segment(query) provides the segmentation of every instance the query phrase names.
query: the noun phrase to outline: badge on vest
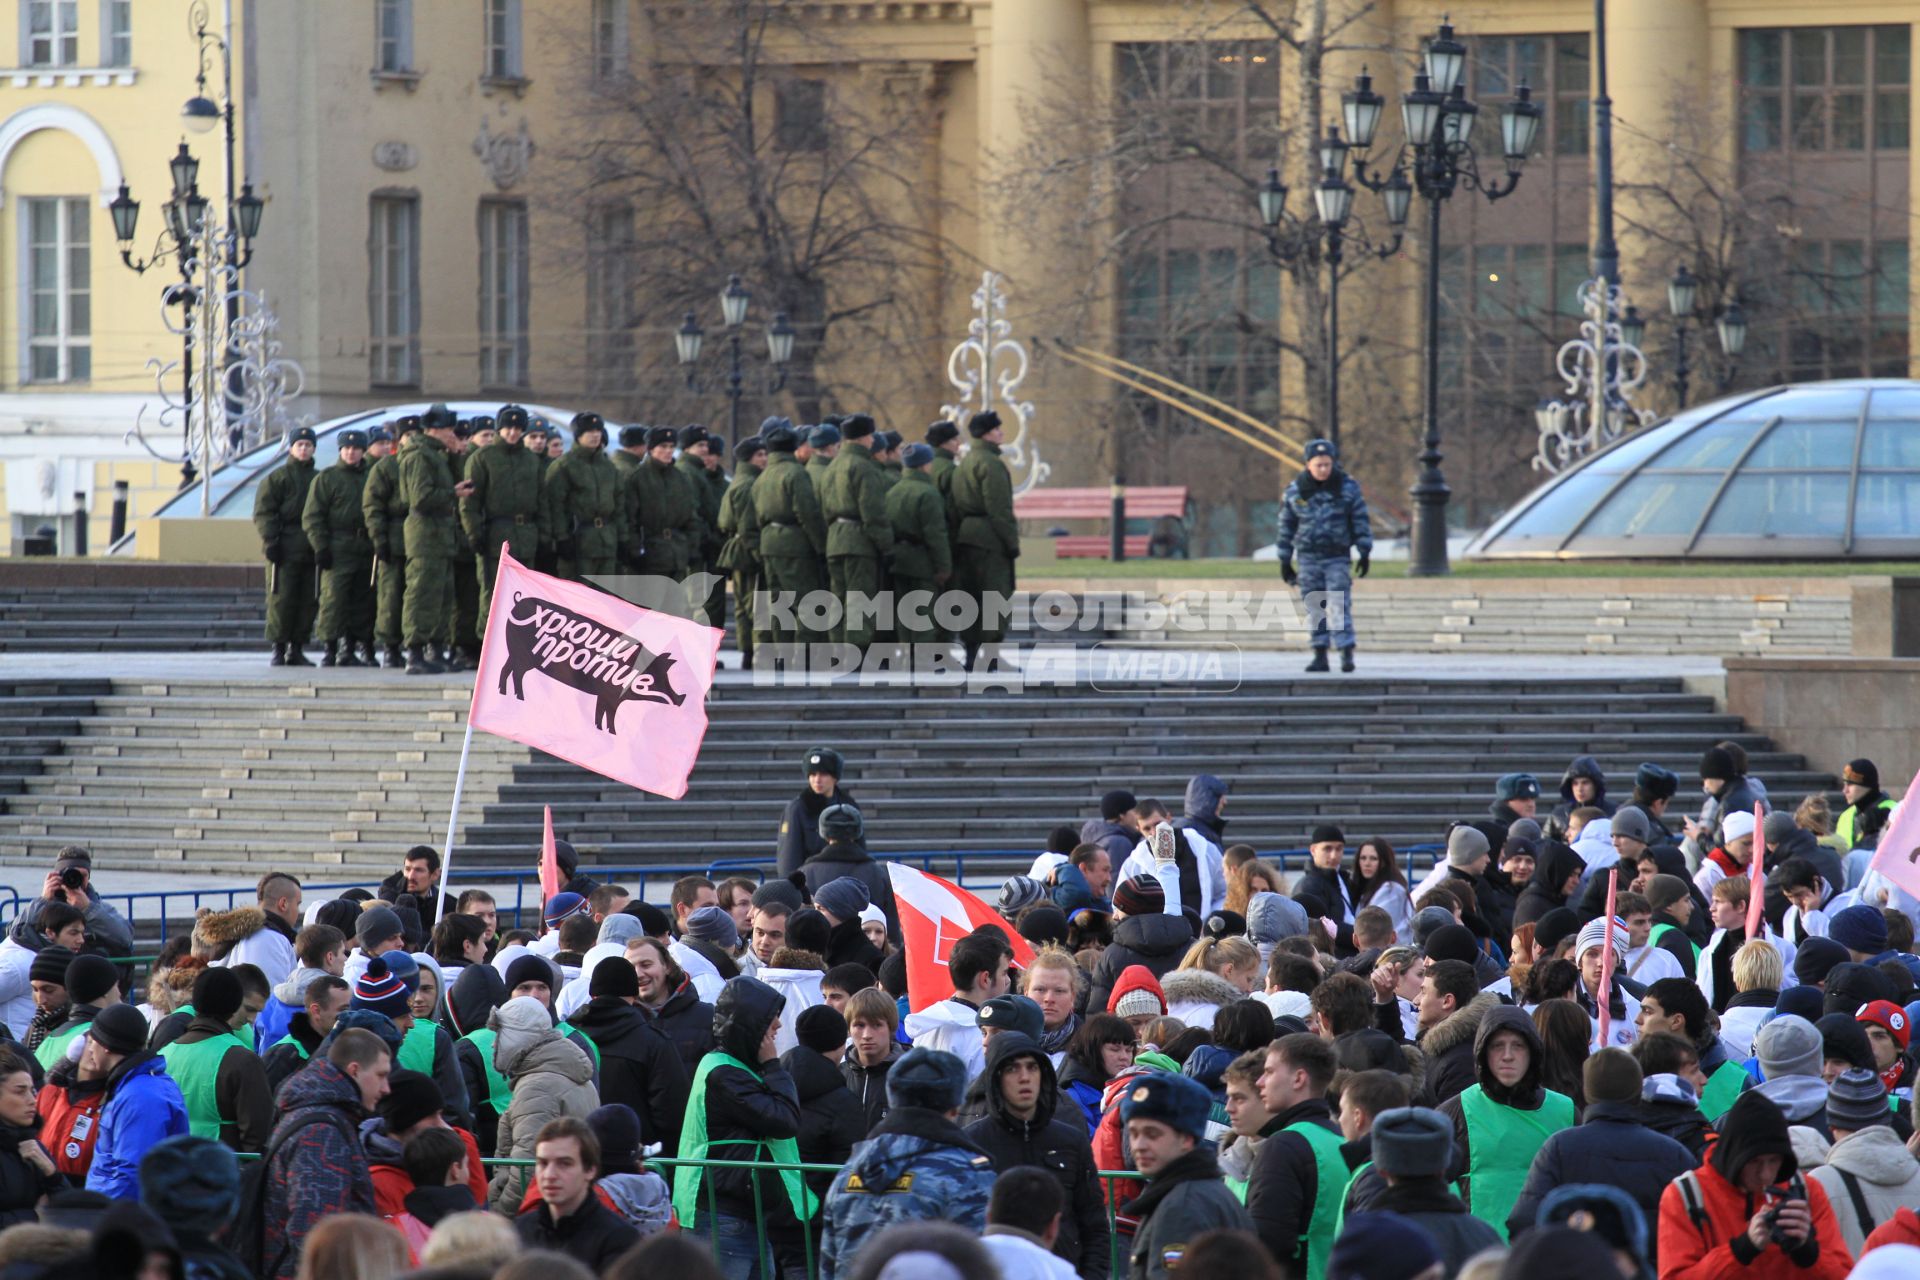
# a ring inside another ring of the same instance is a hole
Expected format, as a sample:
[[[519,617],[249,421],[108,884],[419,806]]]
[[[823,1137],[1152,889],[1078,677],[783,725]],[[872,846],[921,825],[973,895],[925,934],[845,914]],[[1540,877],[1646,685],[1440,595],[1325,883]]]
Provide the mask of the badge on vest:
[[[916,1175],[909,1171],[891,1184],[879,1190],[878,1194],[907,1193],[911,1191]],[[873,1193],[858,1174],[850,1174],[845,1190],[850,1193]]]

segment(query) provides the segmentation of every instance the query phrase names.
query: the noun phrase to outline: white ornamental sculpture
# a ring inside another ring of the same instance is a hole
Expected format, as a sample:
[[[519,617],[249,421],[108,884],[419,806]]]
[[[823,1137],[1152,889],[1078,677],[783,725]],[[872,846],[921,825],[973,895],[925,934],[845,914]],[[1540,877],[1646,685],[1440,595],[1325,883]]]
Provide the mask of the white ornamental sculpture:
[[[960,393],[955,402],[941,405],[941,415],[964,428],[970,414],[991,409],[1001,414],[1007,438],[1001,450],[1014,479],[1014,493],[1022,493],[1046,482],[1051,467],[1040,458],[1036,442],[1029,438],[1033,404],[1016,395],[1029,370],[1029,358],[1024,345],[1011,337],[1011,323],[1004,318],[1007,304],[1000,274],[987,270],[972,297],[974,319],[969,322],[969,336],[951,351],[948,362],[948,379]]]

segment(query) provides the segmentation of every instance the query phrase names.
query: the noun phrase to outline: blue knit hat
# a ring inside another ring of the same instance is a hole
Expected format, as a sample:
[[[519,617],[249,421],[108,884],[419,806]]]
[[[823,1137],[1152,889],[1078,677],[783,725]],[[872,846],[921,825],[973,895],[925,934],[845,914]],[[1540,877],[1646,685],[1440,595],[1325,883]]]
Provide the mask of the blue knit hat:
[[[887,1074],[886,1089],[890,1107],[919,1107],[944,1113],[959,1108],[963,1100],[967,1082],[967,1068],[958,1056],[944,1051],[915,1047],[899,1058]]]
[[[367,1010],[385,1015],[390,1019],[410,1015],[409,995],[405,982],[395,973],[391,971],[384,956],[376,956],[370,962],[366,971],[355,984],[349,1008],[353,1010]]]
[[[215,1140],[184,1134],[163,1140],[150,1147],[139,1163],[141,1198],[161,1218],[175,1227],[210,1236],[229,1224],[238,1206],[240,1179],[238,1164],[231,1149]]]
[[[555,927],[566,919],[587,909],[587,899],[580,894],[572,892],[562,892],[557,894],[546,903],[543,913],[543,922],[549,928]]]
[[[1122,1122],[1129,1122],[1134,1119],[1156,1120],[1167,1124],[1178,1132],[1202,1138],[1212,1113],[1212,1098],[1205,1087],[1187,1077],[1155,1072],[1143,1075],[1128,1088],[1122,1103]]]

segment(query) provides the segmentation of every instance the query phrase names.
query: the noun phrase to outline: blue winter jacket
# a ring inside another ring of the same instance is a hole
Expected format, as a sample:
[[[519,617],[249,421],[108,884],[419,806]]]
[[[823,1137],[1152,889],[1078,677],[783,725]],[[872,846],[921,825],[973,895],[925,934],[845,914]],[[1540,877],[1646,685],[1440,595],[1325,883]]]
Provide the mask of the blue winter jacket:
[[[1373,546],[1368,508],[1359,484],[1337,467],[1323,484],[1304,471],[1291,482],[1283,495],[1277,549],[1279,561],[1290,561],[1296,553],[1303,557],[1346,557],[1354,548],[1368,554]]]
[[[139,1163],[147,1151],[162,1140],[190,1132],[182,1092],[166,1071],[165,1062],[156,1054],[144,1050],[129,1057],[109,1080],[108,1097],[99,1120],[99,1133],[85,1187],[115,1199],[139,1200]]]

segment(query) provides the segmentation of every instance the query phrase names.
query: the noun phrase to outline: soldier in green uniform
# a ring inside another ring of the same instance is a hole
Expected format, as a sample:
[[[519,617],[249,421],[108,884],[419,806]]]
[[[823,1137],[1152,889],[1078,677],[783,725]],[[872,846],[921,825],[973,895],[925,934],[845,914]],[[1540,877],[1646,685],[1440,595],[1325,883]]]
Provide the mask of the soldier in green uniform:
[[[551,430],[545,420],[536,416],[532,416],[523,438],[523,447],[534,457],[539,460],[540,469],[543,477],[550,461],[546,455],[546,444]]]
[[[1019,533],[1013,510],[1011,474],[999,455],[1004,436],[999,415],[990,410],[972,415],[967,428],[976,442],[956,469],[951,483],[955,541],[954,554],[956,587],[973,598],[977,612],[972,624],[960,633],[968,671],[973,670],[977,655],[982,646],[997,646],[1004,638],[1004,614],[993,605],[1009,601],[1015,589],[1014,562],[1019,553]]]
[[[699,593],[688,598],[696,619],[712,626],[724,626],[724,612],[708,612],[712,594],[711,588],[699,590],[701,578],[717,558],[722,541],[718,526],[719,496],[707,480],[707,459],[710,443],[708,434],[703,426],[687,425],[678,434],[680,452],[674,466],[686,479],[694,499],[697,531],[694,543],[689,548],[687,571]],[[720,586],[724,610],[724,582]]]
[[[839,449],[842,438],[837,422],[824,422],[809,431],[808,440],[811,453],[805,464],[808,477],[813,482],[817,494],[828,468]]]
[[[708,437],[708,452],[705,458],[705,481],[708,487],[716,534],[715,550],[708,556],[708,571],[713,578],[705,603],[705,612],[713,626],[724,626],[727,597],[727,570],[718,565],[719,545],[725,541],[725,533],[719,529],[719,517],[730,483],[730,478],[724,466],[727,441],[711,432]]]
[[[444,404],[436,404],[421,418],[424,431],[402,451],[400,465],[401,490],[408,507],[405,520],[406,584],[401,621],[409,674],[436,674],[448,669],[430,656],[429,648],[446,628],[447,584],[458,500],[471,491],[466,481],[455,481],[452,464],[456,418]]]
[[[339,461],[313,478],[303,511],[302,527],[322,578],[318,625],[325,650],[320,666],[362,666],[358,650],[364,645],[367,665],[373,665],[374,595],[370,575],[372,547],[362,509],[363,493],[370,468],[365,458],[366,433],[349,429],[338,433]]]
[[[541,465],[523,443],[529,420],[527,409],[510,403],[499,410],[496,440],[474,453],[465,472],[473,490],[461,503],[461,519],[469,540],[478,554],[479,615],[483,629],[491,608],[491,598],[502,546],[509,543],[520,563],[535,564],[540,548]]]
[[[734,448],[736,464],[733,479],[723,495],[718,524],[725,539],[716,562],[716,571],[730,574],[733,592],[736,646],[741,655],[743,668],[750,670],[756,637],[752,603],[759,572],[758,542],[759,531],[751,499],[752,484],[766,467],[767,449],[760,435],[743,438]],[[791,428],[784,418],[769,418],[763,425],[763,431],[784,424]]]
[[[931,425],[926,432],[925,442],[934,451],[929,473],[951,513],[951,481],[959,459],[959,429],[955,423],[944,419]]]
[[[376,563],[374,581],[376,604],[375,636],[383,651],[387,669],[401,668],[402,619],[405,581],[404,521],[407,507],[400,485],[400,453],[422,431],[419,417],[409,414],[390,423],[394,442],[371,466],[362,496],[362,513]],[[383,447],[370,436],[370,453]]]
[[[901,460],[903,437],[899,432],[885,430],[876,432],[874,437],[873,456],[875,463],[881,468],[886,486],[889,491],[901,480],[904,469]]]
[[[574,447],[548,467],[543,483],[540,517],[541,537],[555,545],[559,576],[584,583],[590,576],[609,576],[620,572],[623,550],[628,544],[628,514],[620,472],[603,451],[608,432],[600,414],[587,412],[576,415],[572,422]]]
[[[621,428],[618,438],[619,447],[609,455],[624,480],[640,465],[646,455],[645,439],[648,428],[643,425],[629,425]]]
[[[876,621],[873,611],[882,591],[884,563],[893,549],[892,529],[886,515],[884,471],[874,462],[869,442],[873,434],[873,419],[865,414],[849,415],[840,429],[844,440],[818,491],[822,515],[827,524],[827,562],[830,589],[842,604],[842,618],[832,638],[864,651],[875,642]]]
[[[796,430],[783,421],[763,430],[762,438],[768,450],[766,469],[753,483],[750,493],[753,520],[759,529],[760,589],[763,594],[792,593],[793,627],[782,625],[780,616],[770,611],[753,619],[757,652],[766,654],[766,646],[814,642],[823,638],[800,622],[797,611],[808,595],[826,588],[823,559],[827,545],[826,530],[811,480],[795,455],[799,437]]]
[[[671,427],[658,426],[648,429],[646,459],[627,479],[625,489],[629,526],[633,531],[632,553],[637,573],[684,583],[692,558],[700,551],[703,530],[698,507],[699,496],[686,472],[679,468],[674,459],[675,432]]]
[[[945,505],[929,471],[935,451],[926,444],[907,445],[902,456],[902,477],[886,495],[886,508],[894,539],[894,553],[889,567],[898,640],[907,645],[909,660],[916,658],[915,647],[940,644],[945,633],[933,620],[934,600],[951,577],[952,563]],[[902,600],[916,592],[927,592],[929,597],[915,608],[904,607]]]
[[[270,665],[312,666],[302,650],[312,631],[317,604],[317,582],[312,550],[303,534],[300,524],[308,492],[314,478],[315,432],[303,426],[288,435],[288,461],[268,474],[257,487],[253,518],[268,565],[267,639],[274,646]]]
[[[476,552],[457,513],[452,527],[453,551],[450,562],[447,633],[438,638],[446,650],[446,664],[451,671],[477,666],[479,654],[480,596]],[[450,465],[456,479],[465,479],[468,466],[478,450],[491,443],[497,432],[494,420],[482,414],[456,427],[456,442]]]

